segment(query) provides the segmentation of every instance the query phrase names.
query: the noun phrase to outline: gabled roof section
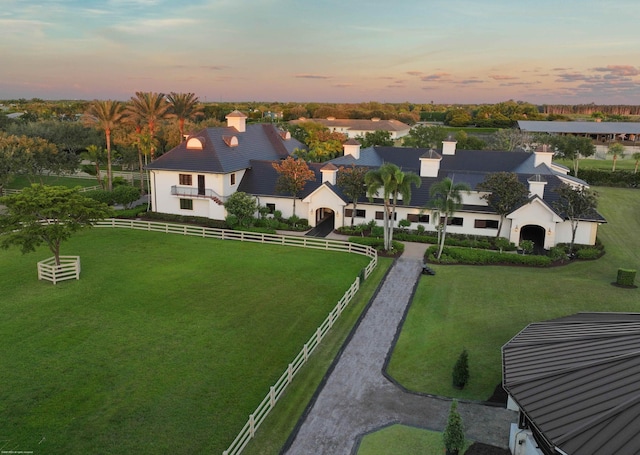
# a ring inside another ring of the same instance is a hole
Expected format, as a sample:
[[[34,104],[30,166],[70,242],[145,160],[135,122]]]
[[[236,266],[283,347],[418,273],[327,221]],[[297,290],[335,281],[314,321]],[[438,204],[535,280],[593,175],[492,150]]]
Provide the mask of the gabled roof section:
[[[273,166],[274,161],[252,160],[249,168],[245,173],[243,178],[238,187],[238,191],[240,191],[259,196],[266,196],[291,197],[291,194],[281,193],[276,190],[276,186],[279,175]],[[315,179],[307,182],[303,190],[297,197],[302,198],[307,196],[317,188],[322,185],[322,178],[321,169],[325,163],[307,163],[309,167],[314,173]]]
[[[285,139],[279,134],[279,130],[273,124],[254,124],[246,126],[246,132],[240,132],[233,127],[208,128],[191,135],[189,139],[163,155],[146,167],[151,170],[167,170],[191,172],[218,173],[228,173],[248,168],[251,160],[278,160],[290,155],[296,148],[305,149],[305,145],[294,139]],[[194,138],[198,139],[202,147],[189,147],[188,144],[194,144]]]
[[[312,191],[304,198],[303,197],[303,202],[309,202],[309,199],[315,195],[320,194],[324,192],[328,192],[335,197],[334,198],[338,200],[340,205],[345,206],[348,202],[348,200],[338,187],[330,183],[325,181],[322,185],[319,186]]]
[[[503,378],[504,386],[529,419],[551,444],[572,455],[587,455],[625,453],[638,453],[640,449],[640,348],[640,314],[582,313],[574,316],[529,325],[502,348],[504,373]]]

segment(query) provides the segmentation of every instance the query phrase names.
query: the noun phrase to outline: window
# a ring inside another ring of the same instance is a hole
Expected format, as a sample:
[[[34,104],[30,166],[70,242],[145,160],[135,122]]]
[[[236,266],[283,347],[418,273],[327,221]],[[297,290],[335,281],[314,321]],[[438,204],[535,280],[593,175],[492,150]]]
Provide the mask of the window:
[[[235,185],[236,183],[236,175],[237,174],[234,173],[230,174],[230,183],[231,185]]]
[[[427,214],[409,214],[408,216],[407,214],[407,219],[411,222],[415,222],[428,223],[429,221],[429,215]]]
[[[448,219],[447,225],[462,226],[463,226],[463,218],[459,217],[452,217]],[[444,217],[441,217],[440,220],[441,223],[444,222]]]
[[[180,199],[180,209],[187,210],[193,210],[193,200],[189,199]]]
[[[274,213],[276,209],[276,205],[273,203],[268,203],[267,202],[266,207],[269,211],[268,213],[272,214]]]
[[[497,229],[498,227],[499,222],[496,220],[488,220],[476,219],[474,222],[474,227],[476,228]]]
[[[349,218],[353,216],[357,218],[365,218],[366,216],[366,210],[361,209],[357,209],[355,212],[355,216],[353,209],[345,209],[345,217]]]
[[[376,211],[375,214],[375,219],[379,220],[383,220],[384,218],[384,212],[382,211]],[[397,220],[397,213],[398,212],[394,213],[394,221]]]
[[[191,186],[192,184],[192,175],[188,174],[179,174],[179,183],[180,185],[184,185]]]

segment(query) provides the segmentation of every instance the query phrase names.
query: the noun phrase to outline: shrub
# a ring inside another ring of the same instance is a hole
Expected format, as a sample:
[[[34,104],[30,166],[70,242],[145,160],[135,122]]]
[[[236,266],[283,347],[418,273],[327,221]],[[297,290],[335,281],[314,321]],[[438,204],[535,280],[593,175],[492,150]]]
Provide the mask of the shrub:
[[[463,422],[457,410],[457,401],[453,400],[449,414],[447,424],[443,433],[443,443],[448,454],[457,454],[464,449],[465,441]]]
[[[399,221],[398,224],[399,227],[404,229],[409,227],[411,224],[411,222],[407,219],[403,219]]]
[[[416,229],[417,233],[420,235],[424,233],[425,231],[425,227],[422,225],[418,225]]]
[[[633,287],[635,282],[636,270],[632,269],[627,269],[619,268],[618,270],[616,284],[623,286]]]
[[[140,189],[125,184],[114,187],[112,194],[113,200],[115,204],[120,204],[126,208],[130,208],[130,205],[134,202],[139,199],[140,195]]]
[[[564,248],[557,246],[550,248],[548,255],[553,261],[563,261],[567,259],[567,254]]]
[[[228,227],[232,229],[234,229],[239,226],[239,221],[237,216],[230,214],[232,215],[228,215],[225,219],[225,222]]]
[[[147,212],[147,205],[139,205],[139,206],[129,209],[116,210],[114,216],[115,218],[124,219],[134,219],[139,217],[143,213]]]
[[[535,267],[548,267],[553,263],[549,256],[532,255],[526,256],[507,253],[501,253],[494,251],[472,249],[451,247],[445,247],[439,261],[434,257],[437,252],[437,246],[428,247],[426,254],[429,261],[444,264],[459,264],[482,265],[523,265]]]
[[[371,236],[376,237],[382,237],[384,234],[384,228],[376,225],[371,230]]]
[[[211,219],[204,217],[190,216],[186,216],[154,212],[146,212],[143,217],[144,219],[151,220],[156,220],[160,221],[190,224],[213,228],[224,229],[228,227],[224,221]]]
[[[114,205],[113,193],[106,190],[93,190],[84,192],[85,196],[108,205]]]
[[[530,240],[522,240],[520,243],[520,247],[521,247],[524,253],[529,254],[533,252],[534,246],[534,242]]]
[[[469,378],[468,353],[465,348],[461,353],[453,368],[452,376],[453,386],[459,389],[463,389],[467,383]]]
[[[494,240],[494,244],[499,251],[501,252],[513,244],[507,238],[501,237],[499,237]]]
[[[576,258],[585,260],[586,259],[590,259],[590,260],[599,258],[602,254],[602,250],[595,248],[582,248],[576,251]]]

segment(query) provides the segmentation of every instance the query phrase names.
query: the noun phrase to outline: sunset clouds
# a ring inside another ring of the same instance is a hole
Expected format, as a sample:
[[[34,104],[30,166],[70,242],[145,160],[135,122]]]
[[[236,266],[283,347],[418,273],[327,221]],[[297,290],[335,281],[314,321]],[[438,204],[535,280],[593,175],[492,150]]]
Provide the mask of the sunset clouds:
[[[516,2],[496,0],[489,3],[458,0],[425,2],[417,0],[394,2],[354,0],[348,2],[293,0],[186,0],[178,3],[172,0],[4,0],[0,16],[3,38],[0,42],[0,98],[102,98],[127,99],[137,90],[194,92],[202,99],[229,101],[245,100],[357,102],[374,100],[388,102],[488,103],[514,99],[538,103],[583,103],[640,104],[640,45],[634,18],[635,0],[612,0],[607,2],[557,1]]]

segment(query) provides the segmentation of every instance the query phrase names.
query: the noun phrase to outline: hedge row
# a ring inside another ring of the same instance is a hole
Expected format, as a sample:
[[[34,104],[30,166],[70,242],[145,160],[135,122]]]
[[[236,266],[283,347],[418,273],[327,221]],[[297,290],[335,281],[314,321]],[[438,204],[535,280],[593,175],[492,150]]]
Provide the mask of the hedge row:
[[[348,241],[354,243],[374,247],[380,253],[389,253],[384,251],[384,239],[375,237],[355,237],[349,237]],[[391,254],[402,254],[404,251],[404,244],[398,241],[392,240],[392,249]]]
[[[636,188],[640,187],[640,173],[635,173],[629,170],[618,170],[613,172],[611,171],[596,169],[580,169],[578,175],[579,178],[586,181],[591,185],[596,186],[623,187],[630,188]]]
[[[493,265],[521,265],[537,267],[548,267],[553,264],[553,259],[547,256],[533,255],[522,255],[510,253],[502,253],[494,251],[449,247],[445,247],[439,260],[435,258],[438,249],[437,246],[432,246],[427,249],[426,256],[430,262],[445,264]]]

